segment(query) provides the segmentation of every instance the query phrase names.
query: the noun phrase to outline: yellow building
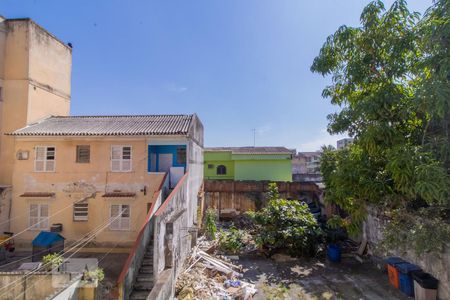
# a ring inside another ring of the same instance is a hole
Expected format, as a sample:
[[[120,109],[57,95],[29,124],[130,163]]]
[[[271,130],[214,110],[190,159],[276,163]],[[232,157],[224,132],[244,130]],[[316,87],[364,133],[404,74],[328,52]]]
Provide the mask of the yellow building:
[[[15,160],[14,143],[14,138],[5,134],[52,115],[68,115],[70,107],[72,52],[71,48],[29,19],[6,19],[0,16],[0,228],[1,232],[8,229],[8,217],[10,208],[12,176],[13,165]]]
[[[150,115],[146,116],[112,116],[50,117],[40,122],[15,131],[11,135],[15,136],[15,146],[16,160],[14,165],[11,219],[11,231],[17,234],[23,232],[15,238],[16,244],[19,248],[29,248],[32,240],[41,230],[48,230],[52,227],[63,235],[68,243],[82,238],[89,232],[100,230],[91,243],[85,247],[85,251],[113,246],[119,248],[128,247],[134,242],[151,206],[156,202],[155,196],[163,185],[168,190],[174,187],[184,174],[189,170],[191,179],[198,178],[195,188],[201,186],[202,174],[202,162],[203,127],[196,115]],[[196,216],[192,215],[188,217],[192,222]]]

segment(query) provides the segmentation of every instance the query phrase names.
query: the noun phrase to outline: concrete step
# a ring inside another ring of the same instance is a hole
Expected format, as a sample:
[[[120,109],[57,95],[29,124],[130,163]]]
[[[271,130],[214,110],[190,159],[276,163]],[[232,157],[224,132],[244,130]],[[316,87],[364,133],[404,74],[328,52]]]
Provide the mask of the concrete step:
[[[143,300],[147,299],[147,298],[150,293],[150,291],[133,291],[131,294],[129,299],[132,300]]]
[[[136,279],[136,282],[153,282],[153,277],[152,275],[144,274],[139,274]]]
[[[153,266],[153,259],[145,259],[144,257],[144,259],[141,266]]]
[[[144,274],[153,274],[153,266],[142,266],[139,271],[139,273]]]
[[[153,281],[149,281],[139,282],[137,281],[134,285],[134,291],[151,291],[151,290],[153,287]]]

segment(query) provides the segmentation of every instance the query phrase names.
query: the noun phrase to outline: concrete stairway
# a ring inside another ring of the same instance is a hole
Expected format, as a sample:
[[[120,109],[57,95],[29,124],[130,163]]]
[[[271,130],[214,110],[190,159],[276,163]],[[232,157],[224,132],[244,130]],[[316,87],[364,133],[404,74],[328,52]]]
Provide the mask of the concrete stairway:
[[[142,263],[140,267],[139,272],[133,287],[133,290],[130,296],[130,300],[141,300],[146,299],[152,289],[154,285],[153,266],[153,241],[151,241],[147,247],[145,255]]]

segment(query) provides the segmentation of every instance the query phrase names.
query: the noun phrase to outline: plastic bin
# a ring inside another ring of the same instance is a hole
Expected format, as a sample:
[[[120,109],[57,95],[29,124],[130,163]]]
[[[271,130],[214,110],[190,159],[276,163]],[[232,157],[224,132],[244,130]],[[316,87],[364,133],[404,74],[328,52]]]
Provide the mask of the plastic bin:
[[[416,272],[412,274],[414,281],[414,291],[416,300],[437,300],[437,294],[438,280],[431,275],[427,273],[423,272]]]
[[[387,265],[387,269],[388,273],[389,281],[391,285],[398,289],[399,287],[399,274],[396,268],[395,267],[396,265],[401,263],[405,263],[406,262],[402,259],[398,257],[391,257],[385,260],[385,261]]]
[[[329,244],[327,250],[327,254],[330,261],[335,262],[340,262],[341,260],[341,250],[339,246],[335,244]]]
[[[400,263],[395,266],[399,273],[399,277],[400,289],[403,293],[411,297],[415,296],[414,295],[414,283],[412,275],[413,273],[422,271],[422,270],[419,266],[408,263]]]

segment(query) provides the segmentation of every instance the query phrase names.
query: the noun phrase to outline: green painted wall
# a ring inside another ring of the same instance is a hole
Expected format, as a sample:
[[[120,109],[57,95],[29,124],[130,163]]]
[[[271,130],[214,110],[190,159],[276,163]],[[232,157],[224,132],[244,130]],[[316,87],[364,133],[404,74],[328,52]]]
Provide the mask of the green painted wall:
[[[234,162],[231,158],[231,152],[214,152],[204,151],[204,179],[227,179],[234,180]],[[227,170],[227,175],[217,175],[216,170],[218,165],[224,165]],[[212,168],[207,167],[212,164]]]
[[[258,155],[236,154],[232,155],[230,151],[204,151],[204,179],[219,179],[242,180],[260,180],[283,181],[292,181],[292,167],[290,155]],[[227,169],[227,175],[217,175],[216,170],[218,165],[224,165]],[[209,167],[210,164],[212,168]]]
[[[282,181],[292,181],[292,169],[291,160],[243,160],[235,161],[235,180],[259,180]]]

